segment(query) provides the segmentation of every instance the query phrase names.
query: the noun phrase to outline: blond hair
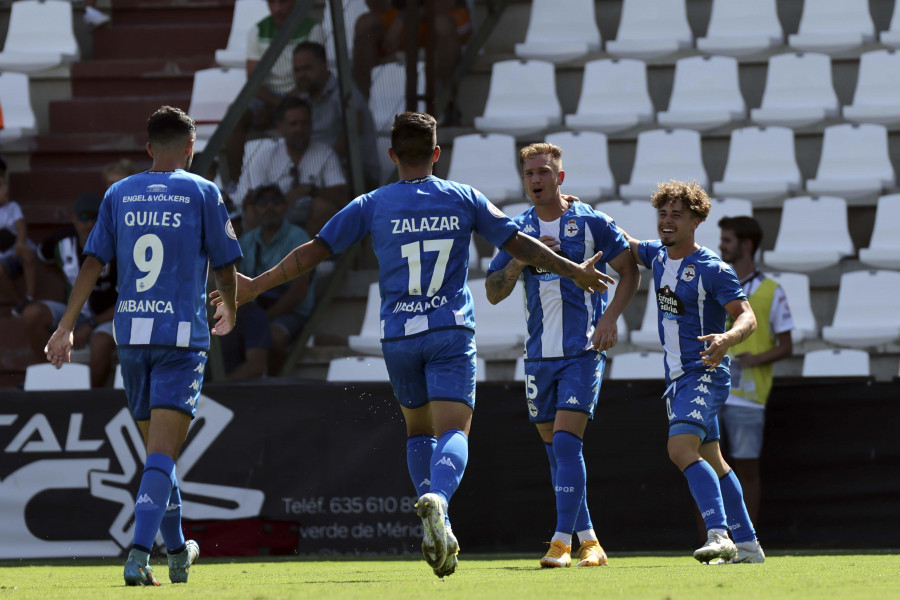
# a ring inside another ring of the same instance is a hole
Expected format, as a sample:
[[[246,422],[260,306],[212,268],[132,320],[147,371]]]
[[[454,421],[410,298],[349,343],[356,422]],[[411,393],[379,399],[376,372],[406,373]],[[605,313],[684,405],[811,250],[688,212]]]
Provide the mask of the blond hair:
[[[519,161],[520,169],[524,169],[524,163],[528,160],[537,156],[546,155],[550,157],[551,161],[558,171],[562,171],[562,162],[561,160],[562,150],[559,146],[549,143],[544,142],[540,143],[533,143],[523,148],[519,151]]]
[[[669,202],[680,201],[684,209],[690,210],[693,215],[704,221],[710,213],[711,205],[707,192],[695,180],[689,183],[675,180],[670,180],[658,184],[656,193],[651,197],[651,205],[658,210]]]

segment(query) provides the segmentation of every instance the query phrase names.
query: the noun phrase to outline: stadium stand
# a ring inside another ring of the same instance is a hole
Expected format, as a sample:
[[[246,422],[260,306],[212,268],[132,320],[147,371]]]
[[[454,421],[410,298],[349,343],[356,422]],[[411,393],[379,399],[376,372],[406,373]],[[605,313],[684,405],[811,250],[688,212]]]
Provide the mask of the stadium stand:
[[[656,190],[658,182],[673,179],[688,181],[696,181],[705,188],[710,184],[702,158],[700,134],[696,131],[683,129],[659,129],[642,132],[638,135],[636,156],[629,184],[620,186],[620,195],[625,198],[647,198]]]
[[[741,121],[747,119],[747,108],[739,87],[738,74],[738,63],[735,58],[724,56],[696,56],[679,59],[676,63],[674,85],[668,109],[659,113],[656,120],[665,127],[694,129],[702,131],[724,125],[734,121]]]
[[[817,53],[789,53],[772,56],[769,60],[764,93],[762,99],[761,108],[751,109],[751,120],[760,125],[778,125],[796,128],[821,122],[825,118],[839,115],[839,102],[832,83],[831,58],[827,54]]]
[[[777,14],[775,0],[758,0],[750,4],[744,0],[713,0],[710,20],[706,36],[697,39],[697,48],[705,53],[733,56],[742,56],[754,54],[784,44],[784,36]]]
[[[876,211],[874,227],[870,242],[868,247],[860,249],[859,254],[860,261],[867,265],[879,268],[900,270],[900,238],[896,231],[897,225],[900,221],[900,195],[896,194],[879,197]]]
[[[73,363],[64,364],[60,370],[49,363],[45,364],[37,364],[28,366],[25,373],[24,391],[61,391],[84,390],[90,389],[90,369],[88,365]]]
[[[893,48],[900,48],[900,10],[898,10],[898,6],[900,6],[900,1],[895,0],[893,8],[892,15],[889,25],[886,30],[879,32],[879,40],[881,43]]]
[[[475,128],[481,131],[520,136],[537,134],[562,123],[562,110],[556,94],[555,72],[553,63],[535,60],[511,60],[498,62],[493,65],[489,92],[483,116],[475,118]]]
[[[0,54],[0,71],[36,72],[48,69],[76,60],[80,57],[80,49],[74,33],[73,24],[73,11],[71,3],[60,0],[21,0],[12,4],[9,25],[3,50]]]
[[[350,336],[348,340],[349,347],[357,353],[368,355],[382,355],[381,338],[380,313],[381,301],[378,281],[370,284],[362,326],[359,334]]]
[[[798,34],[788,35],[788,44],[793,48],[803,51],[835,53],[855,48],[875,39],[875,29],[869,11],[869,0],[804,0]]]
[[[37,120],[32,106],[29,79],[26,74],[7,71],[0,74],[0,108],[3,126],[0,130],[0,144],[10,142],[37,133]]]
[[[326,380],[330,382],[359,381],[390,381],[383,356],[368,356],[364,357],[350,356],[351,357],[336,358],[332,359],[329,364]]]
[[[727,163],[722,181],[713,182],[712,191],[718,196],[733,196],[748,199],[752,201],[781,198],[802,188],[803,182],[795,155],[794,131],[785,127],[745,127],[731,131]]]
[[[721,234],[718,224],[719,220],[725,217],[745,216],[753,217],[752,203],[748,200],[740,198],[712,198],[710,214],[705,221],[701,223],[695,232],[695,239],[697,243],[708,248],[719,255],[718,248]]]
[[[886,270],[867,270],[844,273],[841,277],[837,306],[832,324],[823,328],[822,336],[825,340],[838,346],[869,347],[900,341],[900,313],[897,309],[896,300],[900,291],[900,273]]]
[[[522,185],[517,166],[517,150],[514,138],[508,134],[469,134],[456,137],[453,141],[453,149],[447,178],[471,185],[480,191],[497,204],[523,198]]]
[[[195,120],[197,127],[196,139],[194,147],[195,154],[204,150],[208,141],[227,111],[231,103],[247,82],[247,73],[245,68],[212,68],[199,70],[195,72],[188,114]]]
[[[763,252],[764,261],[767,266],[782,270],[808,272],[835,266],[842,258],[854,255],[854,248],[849,232],[847,218],[847,202],[841,198],[825,196],[821,197],[812,197],[806,196],[785,200],[781,215],[781,221],[773,250]]]
[[[234,8],[230,31],[226,47],[215,51],[216,64],[224,68],[246,68],[246,47],[249,31],[256,23],[270,14],[266,0],[236,0]]]
[[[602,59],[589,62],[585,65],[581,92],[576,112],[565,116],[565,127],[574,130],[586,130],[609,133],[630,129],[640,123],[653,122],[655,113],[648,89],[646,64],[642,60],[632,59]]]
[[[795,346],[805,340],[818,338],[818,327],[812,307],[810,289],[810,279],[808,275],[801,273],[780,272],[774,271],[765,274],[782,286],[788,301],[795,327],[792,331],[792,341]]]
[[[475,340],[479,353],[486,359],[492,356],[511,358],[521,353],[526,337],[525,321],[526,317],[524,293],[522,286],[516,286],[511,294],[500,304],[492,305],[487,299],[484,279],[469,279],[468,286],[472,295],[475,310],[476,326]]]
[[[821,195],[834,195],[850,200],[863,196],[880,195],[884,190],[896,187],[896,176],[889,156],[887,128],[878,124],[839,124],[825,128],[822,152],[816,178],[806,181],[806,188],[809,193]]]
[[[628,352],[615,355],[612,359],[609,371],[609,378],[613,380],[628,379],[638,380],[647,379],[664,379],[664,354],[660,352]]]
[[[571,61],[601,50],[602,42],[596,19],[594,0],[569,0],[562,5],[556,0],[532,0],[529,23],[524,42],[515,45],[515,53],[519,58],[541,60],[556,63]]]
[[[802,376],[810,378],[847,377],[859,376],[866,377],[871,375],[869,353],[863,350],[841,349],[824,349],[805,353],[803,361]]]
[[[673,54],[693,44],[693,34],[688,23],[685,0],[623,0],[621,18],[615,40],[606,41],[606,51],[614,56],[637,58],[651,58]]]
[[[860,56],[859,73],[852,104],[842,106],[842,113],[845,120],[861,123],[877,123],[888,125],[900,122],[900,55],[894,49],[865,52]]]
[[[616,186],[609,164],[607,149],[607,137],[601,133],[585,131],[583,132],[561,132],[547,135],[544,141],[560,146],[563,150],[563,166],[566,176],[562,187],[563,193],[576,196],[584,203],[595,203],[602,197],[609,197],[615,194]]]

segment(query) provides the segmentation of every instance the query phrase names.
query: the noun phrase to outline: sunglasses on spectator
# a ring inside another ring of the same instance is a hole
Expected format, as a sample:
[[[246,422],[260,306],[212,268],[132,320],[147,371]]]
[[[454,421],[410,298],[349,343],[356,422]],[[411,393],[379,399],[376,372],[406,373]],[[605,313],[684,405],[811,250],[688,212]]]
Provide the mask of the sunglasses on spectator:
[[[79,221],[84,222],[92,221],[96,221],[99,212],[93,211],[84,211],[79,213],[78,213],[77,217]]]

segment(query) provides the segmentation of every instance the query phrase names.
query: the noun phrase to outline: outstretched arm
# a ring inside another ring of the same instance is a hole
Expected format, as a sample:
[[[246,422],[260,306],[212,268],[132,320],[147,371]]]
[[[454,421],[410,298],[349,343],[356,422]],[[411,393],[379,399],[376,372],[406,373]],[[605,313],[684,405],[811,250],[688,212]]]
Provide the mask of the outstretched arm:
[[[61,368],[63,362],[70,362],[70,353],[73,343],[73,331],[82,308],[92,292],[103,267],[99,260],[92,256],[87,256],[77,276],[67,303],[66,309],[60,321],[56,330],[52,335],[44,349],[48,360],[57,368]]]
[[[581,288],[591,292],[607,290],[609,284],[615,282],[611,277],[596,270],[593,265],[603,255],[600,251],[590,259],[579,265],[555,253],[538,240],[519,232],[505,244],[504,249],[514,257],[522,262],[571,279]]]

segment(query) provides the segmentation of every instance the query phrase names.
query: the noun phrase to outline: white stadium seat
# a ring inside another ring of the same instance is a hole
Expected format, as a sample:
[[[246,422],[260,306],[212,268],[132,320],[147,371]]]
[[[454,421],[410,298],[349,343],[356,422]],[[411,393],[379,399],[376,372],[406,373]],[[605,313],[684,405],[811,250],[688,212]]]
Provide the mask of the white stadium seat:
[[[585,65],[581,92],[576,112],[565,117],[566,127],[573,130],[587,130],[608,133],[629,129],[641,123],[653,121],[655,113],[648,89],[646,65],[643,61],[634,59],[602,59],[589,62]]]
[[[694,38],[687,19],[686,0],[623,0],[621,16],[615,40],[606,41],[606,49],[609,54],[622,57],[647,58],[666,56],[691,47]]]
[[[875,28],[869,10],[869,0],[804,0],[798,33],[788,36],[788,44],[793,48],[804,51],[835,53],[852,49],[875,40]]]
[[[711,203],[711,210],[707,218],[695,231],[695,242],[709,249],[718,255],[721,231],[718,225],[719,220],[725,217],[747,216],[752,217],[752,204],[749,200],[733,198],[712,198]]]
[[[601,133],[585,131],[586,132],[563,132],[547,135],[545,141],[559,146],[563,149],[562,162],[565,178],[561,187],[562,193],[577,196],[583,203],[596,203],[600,198],[615,195],[616,185],[609,163],[607,137]]]
[[[523,286],[517,284],[509,296],[495,306],[486,299],[485,279],[469,279],[468,286],[472,295],[476,320],[475,339],[478,352],[487,355],[522,350],[526,339],[526,312]]]
[[[727,162],[722,181],[713,183],[713,193],[718,196],[733,196],[755,201],[786,197],[789,193],[802,189],[803,180],[796,160],[794,134],[791,129],[784,127],[746,127],[731,131]]]
[[[747,118],[747,108],[739,86],[737,58],[724,56],[695,56],[679,59],[676,63],[673,88],[668,108],[657,115],[658,122],[666,127],[695,129],[702,131]]]
[[[476,381],[479,382],[487,381],[487,368],[485,359],[480,356],[476,358]]]
[[[861,262],[879,268],[900,270],[900,237],[897,233],[897,228],[900,223],[900,193],[880,197],[877,206],[874,228],[868,248],[862,248],[859,252],[859,258]]]
[[[534,60],[509,60],[493,63],[488,96],[483,117],[475,117],[474,126],[480,131],[507,134],[514,136],[536,134],[562,123],[562,110],[556,91],[555,69],[553,63]]]
[[[117,364],[115,369],[114,378],[114,386],[113,384],[114,389],[124,389],[124,380],[123,378],[121,364]]]
[[[343,16],[348,56],[352,61],[355,28],[357,19],[368,10],[366,0],[343,0]],[[326,58],[330,68],[336,68],[337,60],[335,48],[336,41],[334,35],[330,4],[330,0],[326,0],[324,8],[324,16],[322,22],[322,27],[325,38]]]
[[[612,355],[609,373],[610,380],[630,380],[665,379],[664,360],[664,354],[660,352],[632,352]]]
[[[613,218],[617,225],[637,240],[659,239],[657,227],[657,213],[651,204],[648,195],[647,199],[619,200],[601,202],[594,205],[595,209],[604,213]]]
[[[378,281],[370,284],[362,326],[358,335],[349,335],[348,346],[359,354],[382,356],[381,339],[381,321],[380,316],[381,300]]]
[[[814,124],[839,114],[839,105],[837,96],[832,83],[831,60],[828,55],[817,53],[788,53],[774,56],[769,59],[765,87],[760,108],[751,109],[751,120],[762,125],[777,125],[795,128]]]
[[[513,203],[509,203],[502,206],[502,209],[505,214],[511,217],[515,217],[516,216],[528,209],[532,206],[531,202],[515,202]]]
[[[406,77],[406,68],[404,64],[395,62],[375,66],[372,70],[369,107],[378,134],[389,134],[396,115],[405,111],[406,101],[405,91]],[[425,94],[425,62],[420,60],[417,64],[418,73],[417,78],[418,94]],[[425,112],[424,102],[419,102],[419,110]]]
[[[383,357],[377,356],[370,356],[362,357],[352,356],[354,357],[336,358],[330,361],[325,381],[332,382],[355,381],[389,381],[388,371]]]
[[[194,146],[195,153],[202,152],[211,136],[226,113],[230,105],[240,92],[247,80],[247,73],[245,68],[234,68],[230,69],[213,68],[195,71],[192,92],[188,113],[196,121],[196,140]]]
[[[262,19],[268,16],[270,12],[266,0],[235,0],[234,9],[229,37],[225,49],[216,50],[215,55],[216,64],[224,68],[246,68],[247,57],[246,48],[249,31]]]
[[[843,115],[846,120],[863,123],[876,123],[888,125],[900,122],[900,54],[895,49],[866,52],[860,56],[859,73],[852,103],[843,107]]]
[[[806,353],[803,360],[802,377],[866,377],[871,376],[869,354],[863,350],[836,349],[824,349]]]
[[[492,202],[499,205],[512,200],[521,200],[523,196],[522,182],[519,171],[515,141],[512,136],[503,134],[470,134],[454,137],[447,179],[467,184],[479,190]]]
[[[773,250],[764,252],[764,261],[767,266],[780,270],[808,272],[836,265],[842,258],[853,255],[854,249],[848,228],[847,205],[845,199],[834,197],[805,197],[787,199],[783,204],[780,225]]]
[[[90,390],[90,369],[88,365],[73,363],[65,363],[59,370],[50,363],[29,365],[26,369],[24,387],[24,391],[59,391]]]
[[[897,307],[897,299],[900,295],[900,272],[882,270],[845,272],[841,277],[838,299],[832,326],[825,326],[822,333],[825,340],[836,345],[856,347],[866,347],[895,342],[900,340],[900,311]]]
[[[797,344],[807,339],[814,339],[818,337],[818,328],[812,308],[811,301],[809,276],[801,273],[777,272],[769,272],[765,274],[780,285],[785,293],[795,327],[792,331],[792,343]]]
[[[644,349],[653,350],[659,350],[661,344],[659,335],[658,308],[656,296],[651,284],[651,289],[646,296],[646,301],[642,321],[639,329],[631,331],[630,340],[632,344]]]
[[[816,178],[806,181],[806,189],[810,194],[839,196],[848,199],[877,194],[896,185],[896,177],[888,151],[888,134],[885,126],[876,124],[839,124],[825,128],[821,157]]]
[[[708,188],[709,180],[702,159],[700,134],[696,131],[683,129],[669,130],[659,129],[642,132],[638,135],[635,159],[629,183],[620,187],[620,195],[625,198],[649,198],[657,189],[657,184],[672,179],[689,182],[696,180],[703,188]]]
[[[21,0],[12,4],[7,33],[3,50],[0,54],[0,71],[33,72],[49,69],[80,59],[80,49],[74,33],[73,24],[73,9],[71,3],[58,0]]]
[[[31,135],[38,132],[37,120],[31,102],[31,97],[28,76],[22,73],[6,72],[0,74],[0,110],[2,110],[3,126],[0,130],[0,143],[10,142],[27,135]]]
[[[601,50],[601,35],[597,24],[594,0],[532,0],[529,23],[524,42],[515,44],[515,53],[518,58],[541,60],[559,63],[579,58]]]
[[[891,20],[888,29],[879,33],[879,41],[883,44],[895,48],[900,48],[900,0],[895,0]]]
[[[515,362],[514,375],[513,381],[525,381],[525,360],[524,356],[519,356]]]
[[[751,2],[744,0],[713,0],[712,11],[706,37],[697,38],[697,49],[710,54],[733,56],[745,56],[766,50],[784,44],[784,34],[776,10],[776,0],[755,0]]]

